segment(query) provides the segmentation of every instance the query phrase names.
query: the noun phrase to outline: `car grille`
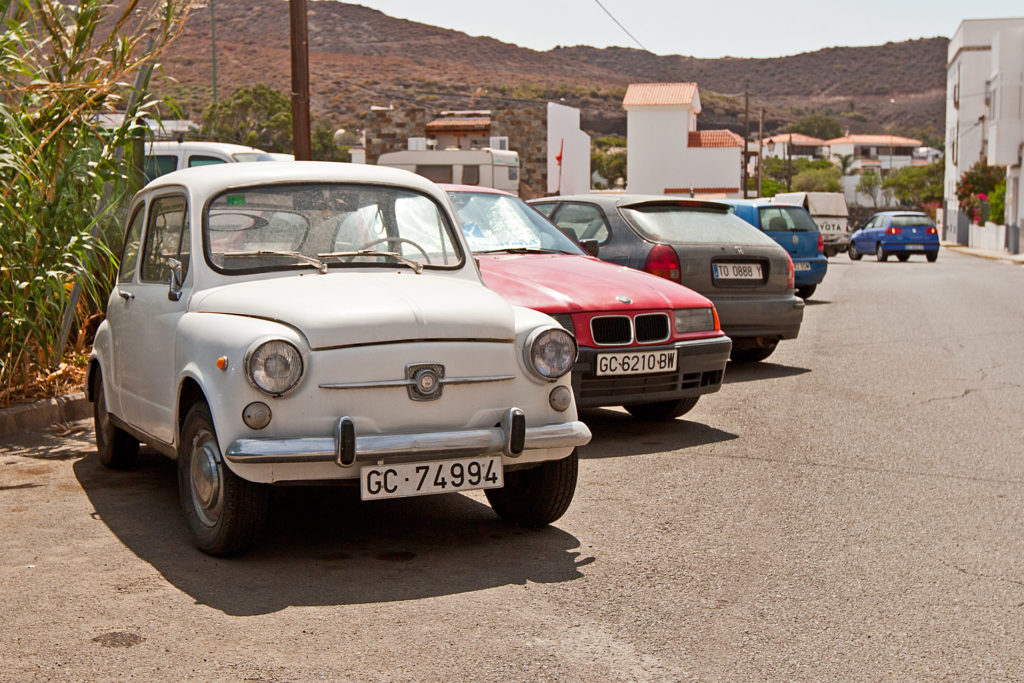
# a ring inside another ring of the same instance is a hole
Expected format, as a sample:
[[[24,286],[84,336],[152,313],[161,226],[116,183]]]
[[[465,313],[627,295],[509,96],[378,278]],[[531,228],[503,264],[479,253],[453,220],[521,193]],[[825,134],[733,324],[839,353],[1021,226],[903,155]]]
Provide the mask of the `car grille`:
[[[604,345],[623,345],[632,343],[635,339],[636,343],[653,343],[664,342],[670,338],[670,323],[669,316],[665,313],[648,313],[636,315],[632,320],[629,316],[622,315],[593,317],[590,322],[591,332],[595,344]]]

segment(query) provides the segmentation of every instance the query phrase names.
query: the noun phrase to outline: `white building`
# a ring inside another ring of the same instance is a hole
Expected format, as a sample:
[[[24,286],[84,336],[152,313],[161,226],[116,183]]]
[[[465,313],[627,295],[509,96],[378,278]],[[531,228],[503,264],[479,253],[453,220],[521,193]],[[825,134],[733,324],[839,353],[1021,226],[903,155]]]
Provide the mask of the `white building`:
[[[580,129],[581,115],[580,109],[549,102],[547,106],[547,193],[566,195],[589,192],[591,184],[590,159],[591,137]]]
[[[697,116],[701,110],[697,83],[644,83],[629,85],[623,103],[627,113],[627,191],[642,193],[740,197],[741,193],[743,138],[727,130],[697,131]]]
[[[828,149],[824,140],[815,137],[797,133],[784,133],[765,138],[761,141],[763,150],[763,158],[796,159],[800,158],[811,160],[827,157]]]
[[[1020,196],[1020,155],[1015,146],[1019,149],[1021,138],[1021,52],[1024,48],[1020,32],[1024,25],[1024,18],[966,20],[962,22],[949,43],[947,65],[946,150],[945,158],[943,234],[945,239],[963,244],[970,243],[970,219],[957,207],[956,184],[963,173],[979,160],[988,159],[989,163],[1009,166],[1007,187],[1008,203],[1012,192],[1014,206],[1012,213],[1019,230],[1021,213]],[[992,101],[993,83],[996,91],[995,107]]]
[[[885,134],[858,134],[831,139],[826,142],[830,157],[834,159],[850,155],[854,159],[850,171],[854,173],[867,169],[872,169],[884,174],[917,163],[927,163],[926,153],[922,151],[921,140]]]

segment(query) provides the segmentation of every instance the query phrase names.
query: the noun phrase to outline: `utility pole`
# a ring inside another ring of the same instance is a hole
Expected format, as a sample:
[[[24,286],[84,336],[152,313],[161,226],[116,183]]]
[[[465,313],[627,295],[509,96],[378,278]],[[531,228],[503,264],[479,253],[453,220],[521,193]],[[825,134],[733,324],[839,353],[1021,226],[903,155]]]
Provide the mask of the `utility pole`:
[[[786,170],[787,192],[791,192],[791,182],[792,178],[791,165],[791,160],[792,132],[788,133],[788,139],[786,143]]]
[[[291,57],[292,77],[292,90],[291,94],[293,127],[293,153],[296,160],[311,160],[309,97],[308,27],[307,23],[306,0],[290,0]]]
[[[742,191],[742,196],[745,200],[748,196],[748,175],[749,153],[748,143],[749,137],[749,97],[748,82],[745,86],[745,114],[744,119],[745,125],[742,172],[742,180],[743,184]]]
[[[758,150],[758,157],[756,183],[757,197],[762,197],[762,174],[763,152],[763,133],[764,115],[765,111],[763,107],[760,111],[759,122],[759,129],[758,139],[759,143]]]
[[[216,45],[214,0],[210,0],[211,30],[211,45],[212,67],[212,102],[215,108],[218,101],[218,87],[217,68]]]

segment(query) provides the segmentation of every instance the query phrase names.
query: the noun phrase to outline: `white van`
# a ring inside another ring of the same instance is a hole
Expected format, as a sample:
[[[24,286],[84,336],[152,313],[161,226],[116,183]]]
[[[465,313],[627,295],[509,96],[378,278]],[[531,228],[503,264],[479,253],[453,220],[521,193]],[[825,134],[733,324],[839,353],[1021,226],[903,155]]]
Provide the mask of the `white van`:
[[[847,251],[851,234],[848,217],[848,210],[844,194],[840,192],[792,192],[776,194],[773,198],[774,203],[802,206],[809,212],[823,236],[825,256],[831,256]]]
[[[179,169],[210,164],[276,160],[273,155],[257,148],[227,143],[203,141],[156,141],[145,144],[145,173],[147,181]]]
[[[516,151],[487,149],[452,150],[408,150],[381,154],[376,164],[412,171],[437,183],[456,184],[489,187],[503,190],[518,195],[519,175],[519,157]]]

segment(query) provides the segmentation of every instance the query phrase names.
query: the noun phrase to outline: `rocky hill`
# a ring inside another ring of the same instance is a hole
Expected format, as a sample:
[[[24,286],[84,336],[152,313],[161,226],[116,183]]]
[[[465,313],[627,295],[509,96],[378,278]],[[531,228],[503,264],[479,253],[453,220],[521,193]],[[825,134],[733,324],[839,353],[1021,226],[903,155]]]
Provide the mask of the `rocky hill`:
[[[943,132],[946,38],[931,38],[860,48],[838,47],[773,59],[703,59],[681,56],[662,56],[626,48],[563,47],[542,53],[499,41],[391,17],[363,6],[326,0],[313,0],[308,5],[311,99],[314,114],[340,124],[357,122],[372,105],[415,105],[433,109],[458,108],[499,108],[506,102],[551,99],[582,108],[585,128],[593,134],[625,134],[625,117],[620,101],[628,83],[642,81],[697,81],[705,108],[699,122],[702,128],[726,127],[743,132],[743,90],[750,92],[753,132],[758,110],[766,109],[765,133],[775,132],[805,113],[829,113],[851,132],[888,132],[940,140]],[[217,0],[215,7],[219,91],[262,83],[286,92],[290,89],[288,0]],[[184,33],[162,59],[170,87],[189,115],[197,118],[212,97],[211,26],[209,6],[199,6],[190,16]]]

